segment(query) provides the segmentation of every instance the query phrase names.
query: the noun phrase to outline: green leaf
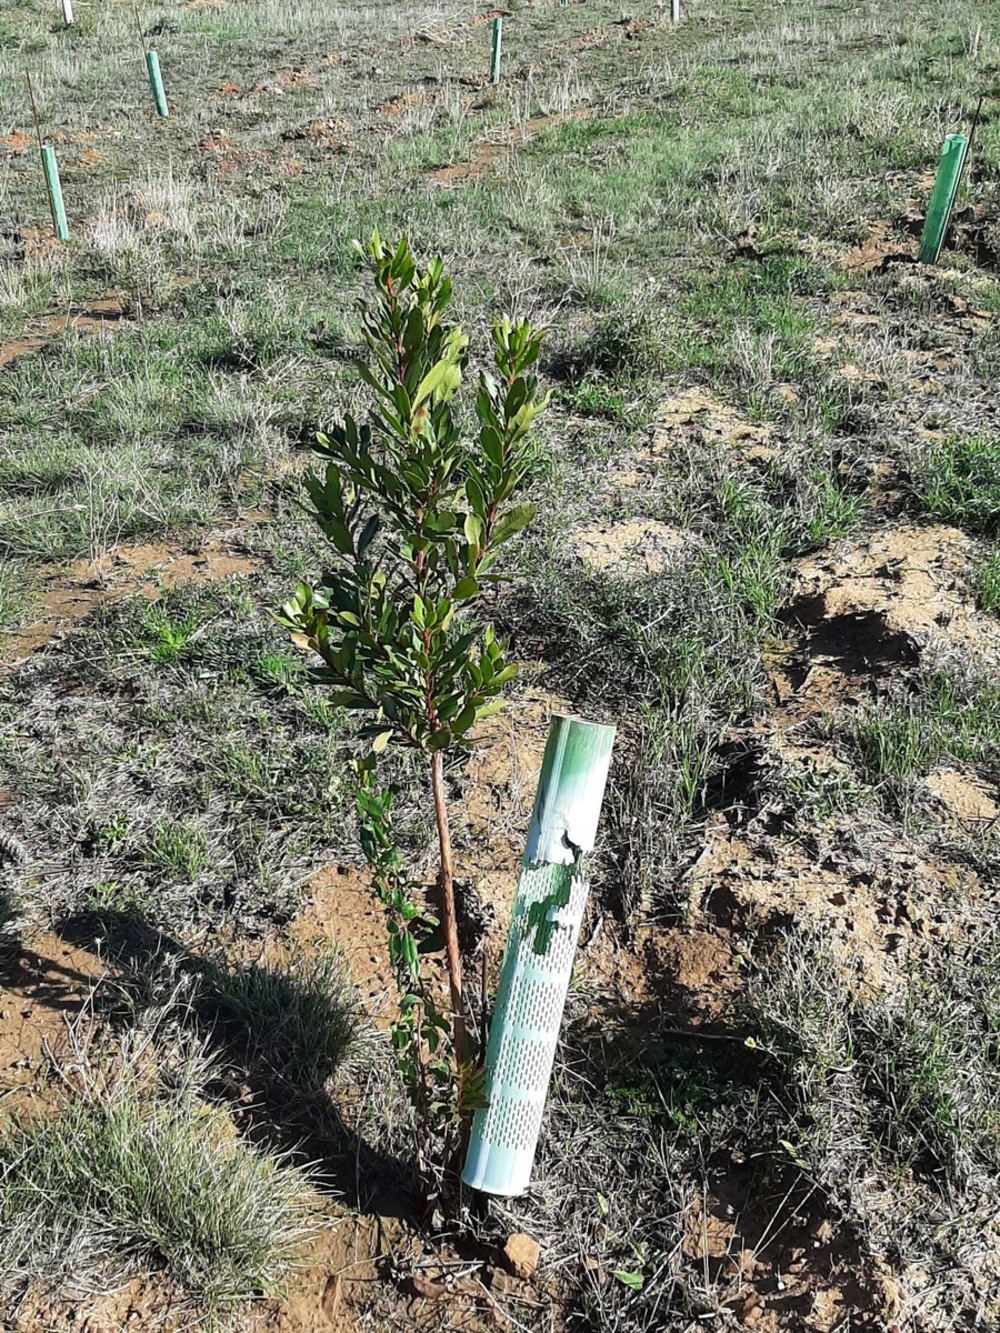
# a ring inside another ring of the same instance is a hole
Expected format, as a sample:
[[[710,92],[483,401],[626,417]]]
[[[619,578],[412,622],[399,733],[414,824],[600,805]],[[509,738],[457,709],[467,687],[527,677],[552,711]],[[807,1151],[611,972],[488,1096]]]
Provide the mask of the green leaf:
[[[438,400],[455,392],[461,383],[462,375],[461,367],[454,360],[440,360],[424,377],[417,389],[413,399],[413,409],[417,407],[432,395],[436,395]]]
[[[379,530],[381,522],[379,514],[373,514],[368,519],[358,539],[357,546],[357,556],[362,558]]]
[[[471,513],[466,515],[464,522],[464,533],[466,540],[470,546],[477,550],[481,549],[483,544],[484,528],[482,519],[476,514]],[[473,485],[469,482],[467,488]]]
[[[633,1290],[637,1291],[641,1290],[644,1284],[644,1275],[638,1271],[627,1271],[618,1269],[614,1273],[614,1277],[625,1286]]]
[[[473,576],[469,575],[459,581],[454,590],[453,597],[456,602],[466,601],[478,595],[480,590],[478,582]]]
[[[393,734],[391,730],[386,730],[377,734],[372,742],[371,748],[371,752],[378,755],[384,751]]]
[[[477,708],[476,720],[479,721],[485,720],[501,711],[506,706],[507,701],[501,698],[497,698]]]
[[[501,517],[494,527],[491,536],[491,541],[495,544],[499,545],[527,527],[534,517],[536,512],[536,506],[532,503],[528,502],[514,507]]]
[[[333,691],[327,701],[334,706],[350,709],[368,709],[372,707],[370,701],[360,694],[350,690]]]
[[[419,961],[417,944],[412,934],[406,933],[403,937],[403,946],[405,958],[410,976],[416,978],[419,974]]]

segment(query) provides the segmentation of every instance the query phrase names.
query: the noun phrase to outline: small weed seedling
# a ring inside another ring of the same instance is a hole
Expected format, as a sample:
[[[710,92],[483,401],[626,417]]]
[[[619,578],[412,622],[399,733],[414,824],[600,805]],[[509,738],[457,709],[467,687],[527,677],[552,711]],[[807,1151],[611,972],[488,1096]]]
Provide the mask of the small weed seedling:
[[[360,424],[350,416],[316,443],[327,469],[305,481],[315,518],[329,544],[333,564],[316,587],[302,583],[282,612],[296,642],[323,658],[314,678],[333,687],[336,704],[371,714],[361,733],[370,750],[359,762],[357,801],[364,850],[374,870],[374,887],[386,910],[390,952],[403,996],[394,1038],[426,1146],[431,1128],[443,1130],[475,1105],[480,1079],[467,1032],[453,889],[453,865],[443,763],[445,753],[464,745],[474,724],[500,707],[499,694],[516,673],[490,628],[472,622],[466,613],[491,581],[498,548],[531,522],[535,507],[514,500],[528,467],[528,432],[547,402],[530,370],[538,357],[543,336],[527,322],[495,321],[492,339],[495,374],[482,373],[475,402],[477,432],[471,441],[464,435],[454,407],[467,359],[467,338],[460,327],[445,320],[453,289],[439,257],[420,270],[405,238],[392,248],[375,232],[367,246],[357,246],[373,277],[377,299],[362,305],[364,338],[370,355],[359,371],[376,398],[369,422]],[[393,836],[390,791],[378,789],[375,770],[378,756],[391,739],[418,750],[429,764],[439,851],[439,885],[452,1014],[446,1018],[421,974],[420,954],[433,946],[438,921],[420,910]]]

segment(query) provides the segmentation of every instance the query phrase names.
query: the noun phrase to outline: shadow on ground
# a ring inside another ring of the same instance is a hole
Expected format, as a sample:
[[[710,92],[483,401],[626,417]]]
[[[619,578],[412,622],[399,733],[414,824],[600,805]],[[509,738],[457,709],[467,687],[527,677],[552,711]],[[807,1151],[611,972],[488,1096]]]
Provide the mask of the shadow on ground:
[[[179,1020],[206,1041],[219,1063],[220,1079],[211,1092],[227,1102],[241,1131],[252,1141],[291,1153],[313,1167],[324,1190],[359,1212],[404,1218],[413,1214],[412,1178],[408,1164],[368,1144],[349,1123],[328,1093],[327,1084],[350,1047],[362,1019],[355,998],[332,962],[285,969],[258,964],[233,966],[199,956],[140,917],[112,910],[77,914],[58,926],[57,935],[75,950],[91,954],[109,979],[98,991],[94,1006],[110,1021],[179,992],[183,1001],[176,1006]],[[33,1001],[52,1009],[68,1010],[66,985],[38,989],[28,954],[15,948],[5,956],[0,952],[0,986],[15,991],[30,981]],[[63,979],[79,994],[75,982],[91,980],[77,974]]]

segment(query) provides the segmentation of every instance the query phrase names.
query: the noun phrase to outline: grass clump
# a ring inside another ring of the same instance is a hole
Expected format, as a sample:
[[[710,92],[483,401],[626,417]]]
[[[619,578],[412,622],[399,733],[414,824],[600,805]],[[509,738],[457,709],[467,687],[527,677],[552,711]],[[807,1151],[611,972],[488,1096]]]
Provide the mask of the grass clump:
[[[321,954],[312,959],[296,958],[286,967],[251,966],[231,968],[207,965],[200,970],[202,997],[197,1006],[226,1033],[233,1048],[241,1047],[247,1067],[272,1086],[292,1094],[306,1110],[322,1095],[325,1084],[347,1054],[359,1031],[359,1012],[339,958],[332,954]]]
[[[116,1073],[108,1075],[84,1062],[84,1088],[55,1119],[15,1124],[0,1139],[0,1284],[57,1278],[62,1272],[101,1269],[111,1262],[161,1272],[206,1308],[215,1309],[274,1289],[309,1232],[310,1180],[284,1156],[250,1147],[235,1135],[229,1116],[206,1100],[205,1089],[216,1073],[203,1045],[185,1044],[153,1074],[149,1073],[149,1038],[134,1031],[125,1040]]]
[[[992,433],[943,440],[932,445],[918,464],[916,482],[918,496],[925,511],[934,517],[961,527],[972,533],[993,536],[1000,533],[1000,437]]]
[[[993,613],[1000,612],[1000,546],[996,546],[978,567],[975,576],[975,594],[977,607],[983,611]]]
[[[944,759],[972,765],[995,777],[1000,759],[1000,687],[994,682],[939,669],[931,674],[915,692],[898,691],[857,713],[850,721],[847,740],[864,778],[872,784],[891,813],[905,812],[911,800],[915,780],[925,776]]]
[[[793,936],[750,986],[749,1014],[759,1041],[782,1065],[781,1094],[798,1129],[797,1156],[826,1188],[849,1192],[864,1218],[865,1199],[873,1209],[879,1197],[877,1180],[895,1176],[903,1193],[927,1186],[927,1197],[913,1202],[914,1218],[933,1207],[930,1194],[959,1198],[1000,1173],[1000,1058],[995,1040],[1000,1018],[1000,942],[994,932],[965,955],[945,958],[935,973],[912,973],[905,985],[868,997],[838,972],[825,952],[807,939]],[[899,1177],[902,1171],[913,1176],[909,1184]],[[884,1193],[877,1207],[888,1206]]]

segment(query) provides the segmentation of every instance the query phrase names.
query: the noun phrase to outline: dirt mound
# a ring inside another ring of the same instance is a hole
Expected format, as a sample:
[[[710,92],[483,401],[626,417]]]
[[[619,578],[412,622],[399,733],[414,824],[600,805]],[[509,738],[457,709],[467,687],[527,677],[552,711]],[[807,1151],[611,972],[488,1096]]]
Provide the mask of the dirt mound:
[[[654,426],[650,448],[653,455],[660,455],[675,448],[679,437],[695,435],[707,444],[735,449],[749,462],[766,463],[775,456],[773,427],[751,423],[734,408],[703,388],[692,388],[666,398],[660,403]]]
[[[985,901],[983,885],[971,868],[946,862],[902,844],[889,830],[874,825],[858,830],[848,820],[830,823],[818,845],[782,836],[785,827],[794,827],[794,806],[770,806],[746,829],[736,833],[721,815],[708,825],[704,848],[685,880],[692,907],[723,924],[737,937],[790,929],[821,934],[829,957],[849,976],[874,989],[893,984],[906,974],[908,959],[922,957],[960,932],[955,918],[976,898]]]
[[[589,118],[592,108],[582,106],[570,112],[536,116],[525,120],[511,130],[502,142],[486,141],[476,146],[471,160],[431,170],[428,174],[430,180],[446,185],[478,180],[484,176],[488,168],[495,160],[508,157],[514,153],[519,146],[528,142],[545,129],[570,120]]]
[[[98,560],[79,561],[66,570],[43,571],[43,588],[35,603],[35,618],[5,642],[2,659],[7,666],[18,662],[85,619],[103,604],[119,600],[139,590],[152,602],[164,591],[184,585],[212,582],[254,570],[253,561],[233,548],[231,537],[202,540],[192,551],[172,543],[144,543],[120,546]],[[243,528],[265,520],[261,514],[249,514]]]
[[[969,572],[976,556],[975,542],[956,528],[906,523],[884,529],[859,546],[843,544],[806,558],[795,568],[791,597],[785,615],[786,623],[801,635],[798,660],[775,673],[776,689],[784,702],[812,703],[818,709],[870,691],[871,679],[901,666],[915,666],[929,649],[943,650],[992,663],[1000,663],[1000,621],[976,611],[968,599]]]
[[[570,542],[584,565],[595,571],[625,571],[650,574],[663,573],[686,543],[686,533],[675,527],[652,519],[642,519],[579,529],[571,535]]]

